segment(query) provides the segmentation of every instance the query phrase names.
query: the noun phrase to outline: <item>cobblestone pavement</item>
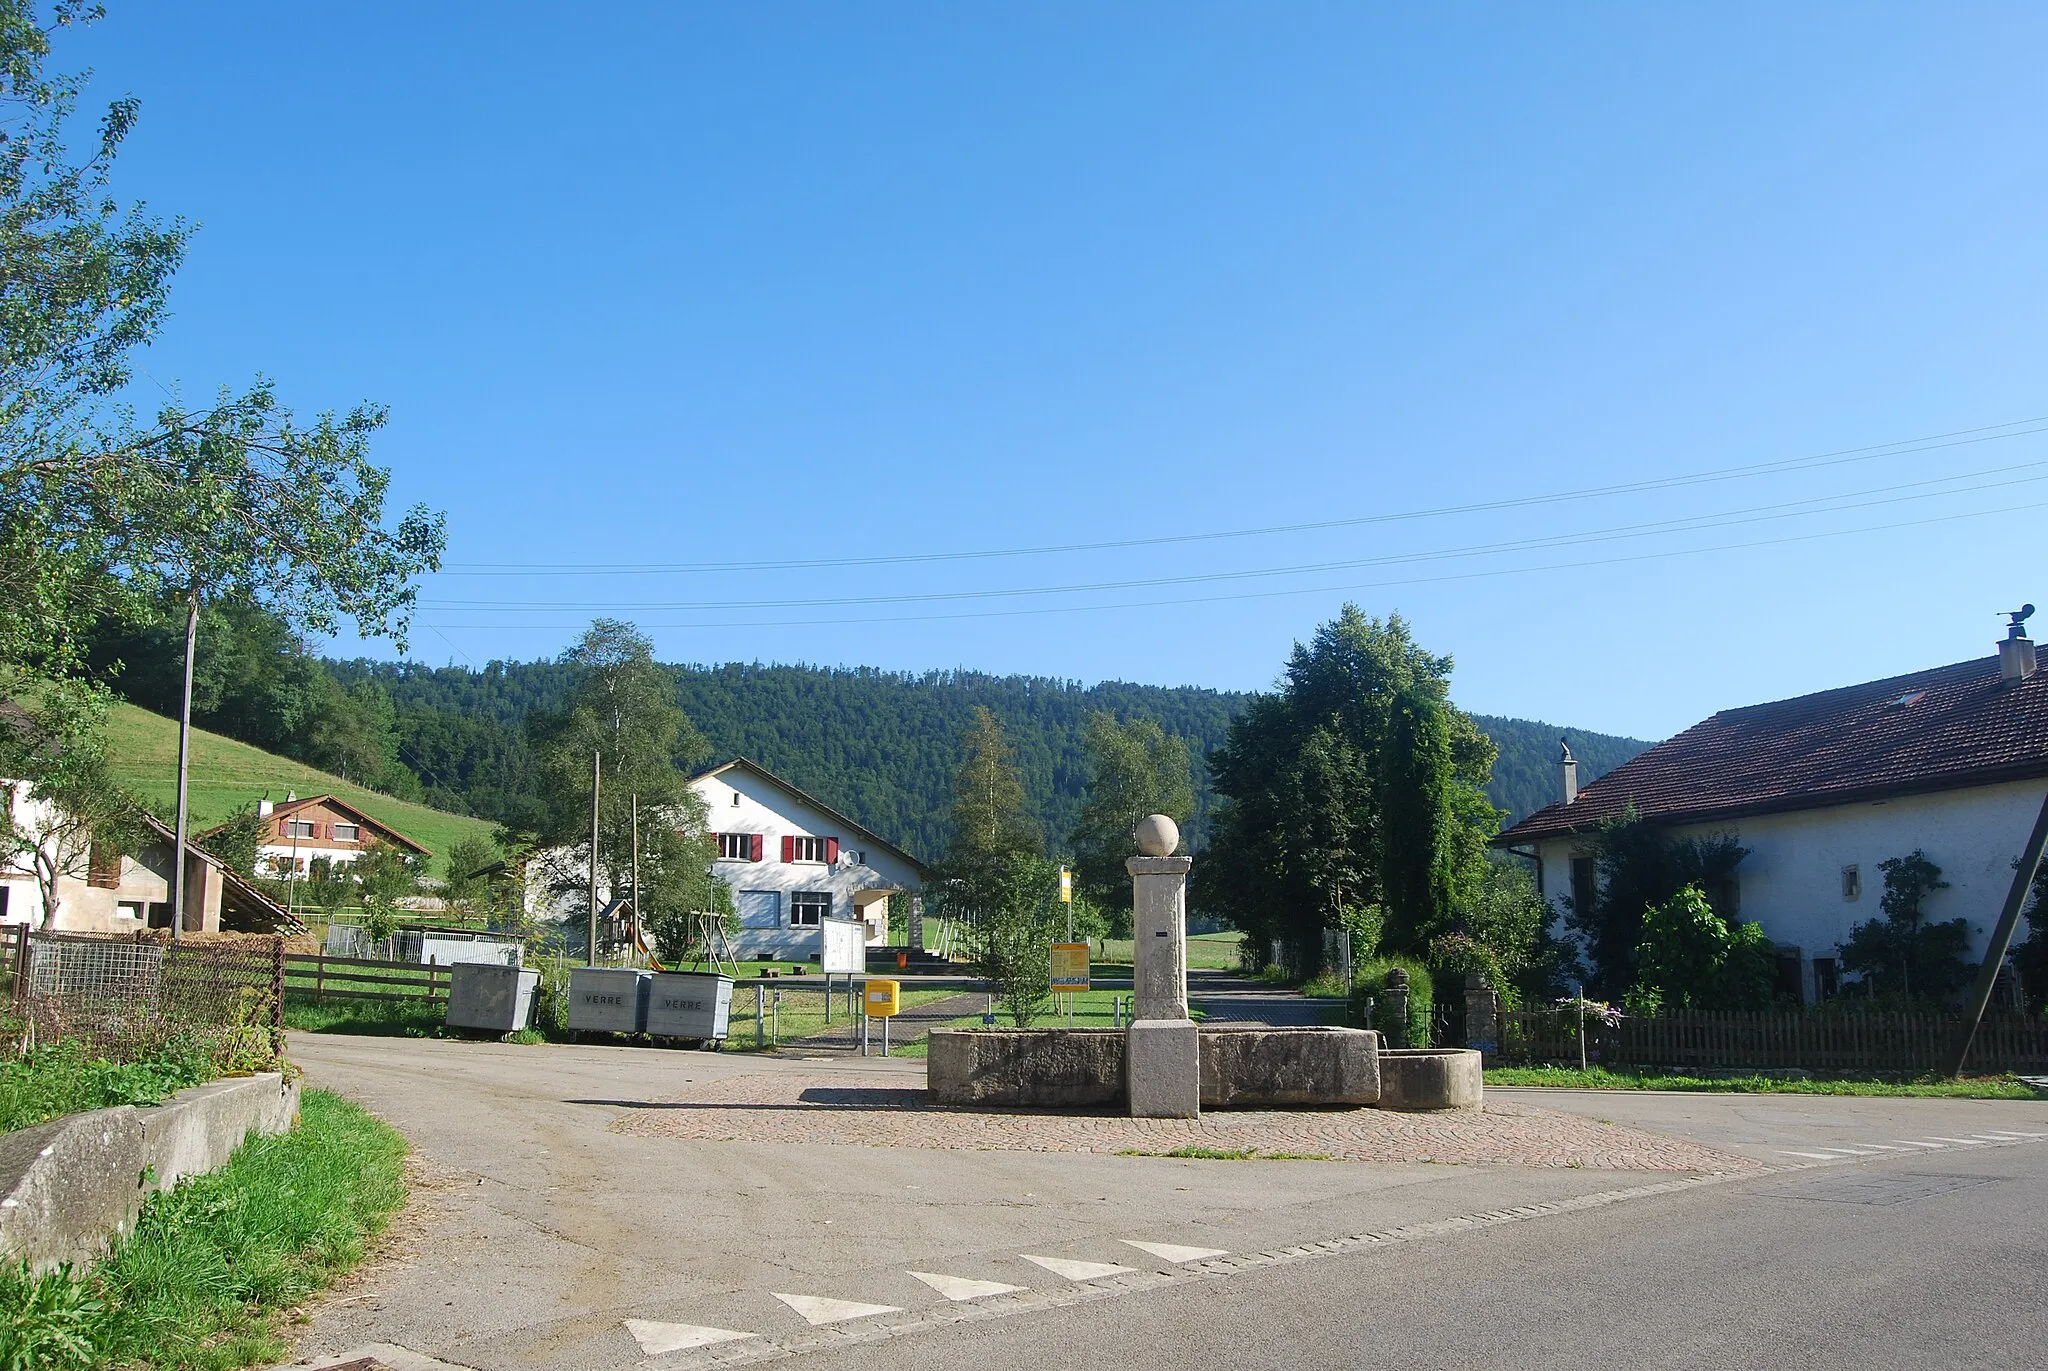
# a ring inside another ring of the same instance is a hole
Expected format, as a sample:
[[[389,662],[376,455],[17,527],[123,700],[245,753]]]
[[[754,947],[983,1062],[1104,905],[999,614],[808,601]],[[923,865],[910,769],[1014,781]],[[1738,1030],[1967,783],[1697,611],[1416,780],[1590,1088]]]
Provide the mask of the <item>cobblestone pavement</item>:
[[[1373,1109],[1216,1112],[1193,1121],[1141,1119],[1102,1114],[1000,1111],[933,1105],[923,1089],[905,1085],[901,1076],[869,1082],[840,1075],[757,1074],[703,1082],[685,1098],[631,1103],[611,1130],[633,1136],[736,1142],[1065,1153],[1165,1153],[1194,1148],[1357,1161],[1569,1167],[1593,1170],[1727,1173],[1755,1169],[1758,1161],[1677,1139],[1515,1101],[1489,1100],[1484,1110],[1410,1114]]]

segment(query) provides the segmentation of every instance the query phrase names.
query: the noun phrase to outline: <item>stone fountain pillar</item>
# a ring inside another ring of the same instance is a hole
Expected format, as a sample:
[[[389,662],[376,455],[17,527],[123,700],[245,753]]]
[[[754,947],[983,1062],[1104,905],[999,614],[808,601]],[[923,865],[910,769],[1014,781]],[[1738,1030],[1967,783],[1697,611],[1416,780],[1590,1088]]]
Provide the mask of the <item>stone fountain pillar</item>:
[[[1154,814],[1140,821],[1133,834],[1140,854],[1126,861],[1134,886],[1134,1015],[1126,1035],[1126,1079],[1130,1113],[1132,1117],[1195,1118],[1200,1112],[1199,1046],[1196,1026],[1189,1016],[1186,982],[1185,882],[1192,863],[1189,857],[1171,855],[1180,842],[1177,826],[1169,816]]]

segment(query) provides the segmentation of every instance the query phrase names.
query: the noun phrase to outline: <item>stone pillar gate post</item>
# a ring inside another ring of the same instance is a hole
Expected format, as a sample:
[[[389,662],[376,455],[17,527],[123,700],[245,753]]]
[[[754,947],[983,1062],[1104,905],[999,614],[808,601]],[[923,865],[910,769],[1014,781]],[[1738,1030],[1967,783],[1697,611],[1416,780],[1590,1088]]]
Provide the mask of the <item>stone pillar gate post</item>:
[[[1126,1033],[1126,1081],[1130,1113],[1133,1117],[1194,1118],[1200,1113],[1199,1039],[1187,1005],[1185,937],[1185,882],[1192,863],[1189,857],[1171,855],[1179,842],[1177,826],[1169,816],[1153,815],[1141,821],[1134,834],[1140,855],[1126,861],[1134,885],[1134,1017]]]

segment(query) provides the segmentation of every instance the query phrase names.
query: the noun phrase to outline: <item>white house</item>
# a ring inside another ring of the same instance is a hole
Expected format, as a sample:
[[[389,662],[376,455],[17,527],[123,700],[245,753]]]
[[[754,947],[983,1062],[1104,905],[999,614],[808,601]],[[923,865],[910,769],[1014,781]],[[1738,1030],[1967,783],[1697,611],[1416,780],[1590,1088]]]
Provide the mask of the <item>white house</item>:
[[[823,918],[858,918],[867,922],[869,947],[887,945],[892,911],[913,926],[919,914],[918,893],[929,869],[914,856],[750,760],[739,758],[694,776],[689,783],[708,809],[708,825],[720,848],[712,873],[732,887],[741,926],[732,947],[739,957],[803,960],[821,951]],[[542,855],[531,870],[527,897],[530,910],[559,918],[581,904],[571,895],[550,900],[548,892],[576,874],[567,848]],[[600,901],[610,900],[616,892],[600,888]]]
[[[893,899],[902,918],[911,920],[928,868],[912,855],[748,759],[739,758],[699,774],[690,783],[709,809],[709,827],[718,837],[721,856],[713,871],[734,890],[741,926],[735,949],[740,956],[807,957],[817,950],[822,917],[861,918],[869,924],[868,945],[886,945]]]
[[[1584,902],[1599,879],[1589,836],[1629,810],[1679,836],[1732,833],[1747,850],[1730,892],[1742,920],[1758,922],[1779,947],[1779,985],[1809,1001],[1832,997],[1839,983],[1838,948],[1856,924],[1882,917],[1880,861],[1922,850],[1949,884],[1923,905],[1929,920],[1967,919],[1977,959],[2008,892],[2017,860],[2048,794],[2048,678],[2036,672],[2034,645],[2017,622],[1995,656],[1716,714],[1580,789],[1568,747],[1563,751],[1561,799],[1502,832],[1495,844],[1534,859],[1539,886],[1556,910],[1568,899]]]

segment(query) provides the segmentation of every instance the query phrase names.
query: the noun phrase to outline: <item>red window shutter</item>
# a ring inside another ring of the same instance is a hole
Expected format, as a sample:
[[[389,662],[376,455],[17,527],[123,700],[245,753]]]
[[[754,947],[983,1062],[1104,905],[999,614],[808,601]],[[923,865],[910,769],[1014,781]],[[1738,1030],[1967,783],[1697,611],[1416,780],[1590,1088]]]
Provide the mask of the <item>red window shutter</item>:
[[[317,839],[325,840],[330,837],[330,825],[323,822],[316,822],[312,825],[314,830],[313,836]]]
[[[839,861],[840,841],[837,837],[827,837],[826,842],[826,863],[835,864]]]
[[[796,860],[795,855],[795,847],[796,841],[794,835],[783,835],[782,840],[782,862],[787,863],[792,863]]]
[[[762,861],[764,853],[764,838],[762,834],[756,833],[751,835],[750,850],[750,860],[756,862]]]

